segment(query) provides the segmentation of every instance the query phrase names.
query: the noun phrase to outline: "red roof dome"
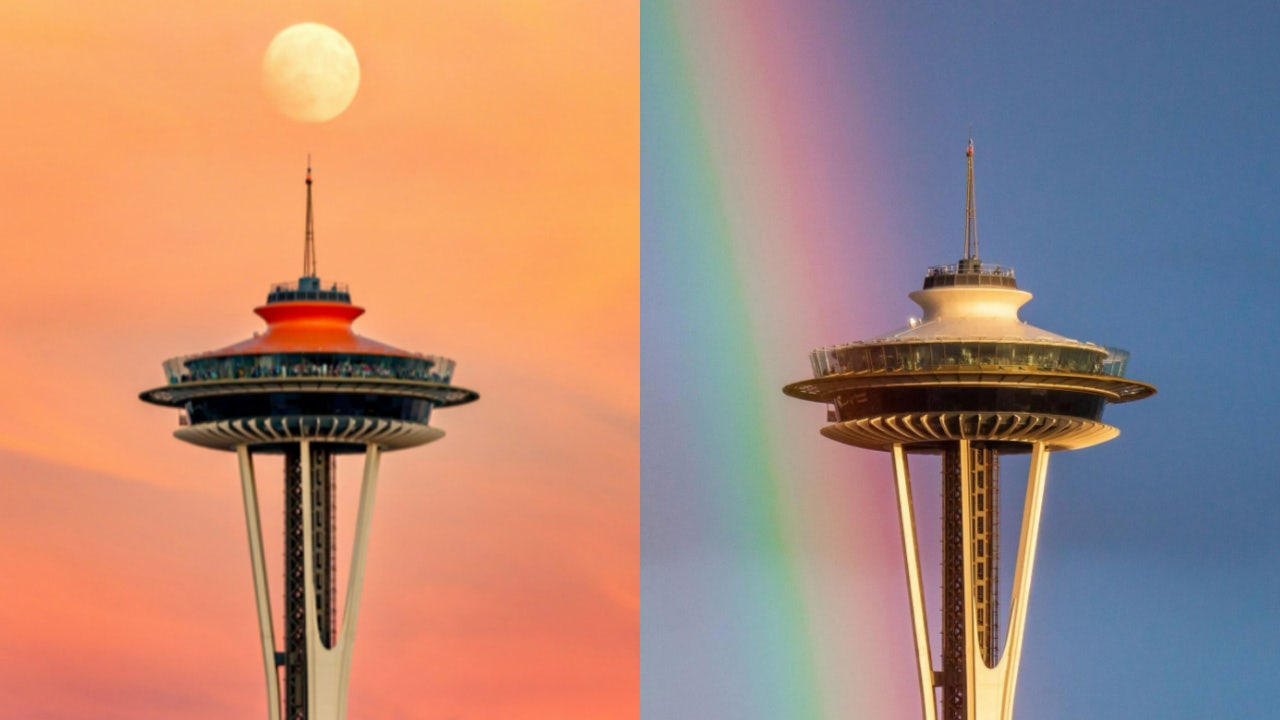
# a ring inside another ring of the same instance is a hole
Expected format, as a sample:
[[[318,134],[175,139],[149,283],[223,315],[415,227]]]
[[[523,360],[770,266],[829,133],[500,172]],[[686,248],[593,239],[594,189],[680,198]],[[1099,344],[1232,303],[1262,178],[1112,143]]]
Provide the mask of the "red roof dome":
[[[351,329],[352,322],[365,312],[364,308],[346,303],[321,301],[274,302],[255,308],[254,312],[268,322],[266,332],[232,345],[202,354],[201,357],[287,353],[330,353],[411,356],[415,354],[357,335]]]

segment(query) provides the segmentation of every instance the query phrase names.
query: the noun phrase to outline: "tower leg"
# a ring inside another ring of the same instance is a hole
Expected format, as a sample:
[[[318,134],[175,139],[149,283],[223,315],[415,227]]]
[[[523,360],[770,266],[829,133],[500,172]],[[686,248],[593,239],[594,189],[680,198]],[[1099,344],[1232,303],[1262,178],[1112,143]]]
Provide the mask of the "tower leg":
[[[325,606],[320,595],[333,589],[318,580],[325,564],[320,559],[321,550],[329,551],[315,542],[302,542],[302,588],[304,671],[305,702],[302,717],[308,720],[344,720],[350,664],[362,585],[380,457],[379,447],[372,445],[367,446],[360,501],[341,631],[335,635],[332,613],[327,626],[322,624],[322,614],[333,610],[332,600]],[[319,523],[327,516],[316,502],[317,495],[305,491],[300,498],[301,537],[315,539]],[[320,456],[312,452],[314,444],[303,440],[300,444],[300,474],[305,478],[313,475],[312,459]]]
[[[1026,613],[1040,525],[1048,463],[1048,452],[1043,443],[1033,443],[1010,612],[1009,632],[1002,657],[993,665],[983,661],[982,650],[987,640],[980,632],[980,607],[977,596],[979,563],[976,501],[961,504],[963,539],[965,604],[964,615],[973,622],[964,630],[966,667],[963,720],[1012,720],[1017,674],[1025,628]],[[959,450],[961,496],[973,498],[978,489],[972,468],[969,442],[961,439]]]
[[[901,444],[895,444],[892,450],[897,498],[912,621],[916,652],[923,716],[924,720],[937,720],[934,672],[932,668],[932,658],[929,643],[922,582],[908,464],[905,452]]]
[[[1015,692],[1025,629],[1027,612],[1045,492],[1049,454],[1043,443],[1035,443],[1031,459],[1011,602],[1008,634],[1004,656],[1000,661],[1006,672],[1002,696],[1003,719],[1012,719]]]
[[[254,471],[251,456],[247,446],[241,445],[236,448],[238,457],[255,593],[256,603],[266,680],[269,720],[280,720],[281,714],[279,676],[272,619]]]
[[[345,709],[353,646],[361,599],[366,558],[380,463],[380,449],[376,444],[369,444],[366,449],[365,464],[350,567],[343,612],[341,635],[339,639],[341,662],[339,681],[339,706]]]

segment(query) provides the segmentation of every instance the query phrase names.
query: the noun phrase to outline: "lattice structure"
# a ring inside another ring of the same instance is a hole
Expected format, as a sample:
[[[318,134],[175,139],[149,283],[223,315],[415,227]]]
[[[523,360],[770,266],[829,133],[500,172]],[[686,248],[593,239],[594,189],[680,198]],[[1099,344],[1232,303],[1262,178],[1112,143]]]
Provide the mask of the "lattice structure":
[[[306,720],[307,680],[305,581],[305,538],[303,530],[303,498],[304,486],[300,445],[288,448],[285,453],[284,504],[285,521],[284,526],[285,569],[284,614],[285,621],[284,636],[284,715],[287,720]]]
[[[285,591],[284,666],[285,670],[284,717],[290,720],[307,720],[308,703],[307,668],[308,664],[305,578],[306,572],[302,494],[307,491],[311,497],[311,540],[314,560],[313,579],[318,635],[325,648],[332,648],[336,623],[337,580],[336,573],[336,526],[335,459],[332,450],[321,444],[312,444],[310,448],[309,477],[304,479],[300,445],[289,446],[285,451],[284,505]]]
[[[998,658],[999,488],[998,455],[993,449],[975,444],[969,448],[969,483],[962,483],[959,447],[949,448],[943,455],[942,472],[943,544],[942,551],[943,579],[942,678],[941,682],[942,716],[946,720],[966,720],[966,635],[971,624],[977,636],[983,662],[991,668]],[[972,596],[967,595],[965,553],[964,502],[970,506],[970,551],[973,561]],[[971,623],[967,617],[970,606],[974,615]]]

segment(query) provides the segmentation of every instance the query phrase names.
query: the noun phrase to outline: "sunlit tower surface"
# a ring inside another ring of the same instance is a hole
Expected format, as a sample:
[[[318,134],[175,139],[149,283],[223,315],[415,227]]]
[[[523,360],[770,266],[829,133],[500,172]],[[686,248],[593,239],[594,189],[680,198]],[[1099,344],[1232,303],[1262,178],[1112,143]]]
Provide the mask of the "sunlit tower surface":
[[[232,346],[164,362],[167,385],[141,393],[143,401],[183,409],[175,437],[203,447],[233,451],[238,455],[271,720],[338,720],[345,717],[348,679],[381,452],[423,445],[443,437],[444,432],[429,425],[431,410],[475,401],[477,393],[451,384],[454,362],[446,358],[407,352],[355,334],[350,326],[365,310],[353,304],[346,286],[321,281],[316,273],[311,197],[311,173],[308,167],[306,231],[303,274],[296,283],[276,284],[256,313],[268,323],[265,332]],[[284,648],[277,651],[261,532],[253,458],[263,453],[284,456]],[[341,624],[337,613],[335,457],[344,454],[364,454],[364,468]]]
[[[1017,287],[1012,268],[983,264],[978,257],[973,175],[973,143],[967,149],[968,171],[964,256],[956,265],[928,268],[922,288],[909,295],[923,309],[923,318],[900,330],[873,339],[813,350],[811,357],[814,378],[785,386],[786,395],[828,405],[828,422],[821,434],[845,444],[891,452],[924,718],[930,720],[1007,720],[1013,716],[1014,696],[1050,452],[1088,447],[1113,439],[1120,431],[1100,421],[1105,405],[1149,398],[1156,388],[1124,377],[1128,352],[1063,337],[1020,321],[1018,311],[1032,296]],[[942,455],[942,629],[941,668],[935,670],[929,641],[907,458],[910,453]],[[1030,452],[1030,466],[1003,654],[998,641],[999,456]]]

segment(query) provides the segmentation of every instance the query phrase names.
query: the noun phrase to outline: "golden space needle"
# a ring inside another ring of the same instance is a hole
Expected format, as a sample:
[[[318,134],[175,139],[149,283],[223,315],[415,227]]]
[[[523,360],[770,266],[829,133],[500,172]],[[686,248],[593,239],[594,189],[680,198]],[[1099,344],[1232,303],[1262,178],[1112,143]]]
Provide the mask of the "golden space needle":
[[[448,358],[405,351],[353,333],[351,325],[365,310],[352,304],[347,286],[321,281],[316,272],[311,195],[311,173],[308,167],[304,272],[297,282],[277,283],[256,312],[267,324],[266,331],[228,347],[165,361],[166,385],[141,393],[143,401],[182,409],[175,437],[198,446],[236,452],[239,466],[267,691],[269,720],[341,720],[346,717],[347,691],[381,453],[428,444],[445,434],[428,423],[435,409],[473,402],[478,394],[452,384],[454,362]],[[284,538],[283,646],[277,648],[259,515],[253,457],[265,454],[284,455]],[[336,549],[337,455],[363,455],[364,463],[345,598],[339,623]]]
[[[923,318],[898,331],[872,339],[814,350],[810,355],[814,377],[785,386],[786,395],[827,405],[828,424],[821,431],[824,436],[856,447],[889,452],[892,458],[923,715],[926,720],[1010,720],[1012,714],[1050,453],[1092,446],[1115,438],[1120,431],[1100,420],[1107,404],[1130,402],[1154,395],[1154,386],[1124,378],[1128,352],[1064,337],[1020,321],[1017,311],[1033,296],[1017,287],[1012,268],[982,263],[978,255],[973,174],[973,144],[969,143],[964,255],[957,264],[928,268],[922,287],[908,296],[923,309]],[[942,455],[942,552],[941,667],[934,669],[927,624],[908,463],[909,453]],[[1013,580],[1007,635],[1002,652],[998,634],[999,456],[1030,452],[1030,467]]]

